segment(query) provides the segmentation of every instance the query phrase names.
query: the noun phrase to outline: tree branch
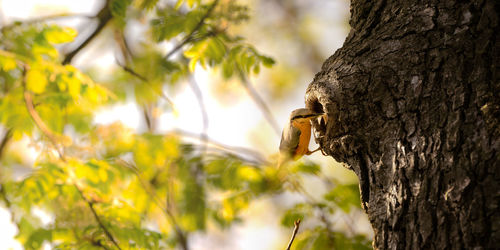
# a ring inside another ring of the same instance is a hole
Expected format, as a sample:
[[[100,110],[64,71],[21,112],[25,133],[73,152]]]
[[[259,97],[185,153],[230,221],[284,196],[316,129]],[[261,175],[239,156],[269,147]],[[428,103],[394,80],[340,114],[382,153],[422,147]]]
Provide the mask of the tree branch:
[[[58,147],[56,140],[56,136],[45,124],[38,114],[34,107],[31,94],[26,88],[26,77],[27,65],[24,66],[22,83],[24,94],[24,100],[29,113],[36,126],[41,130],[43,134],[49,138],[49,140],[57,150],[59,157],[63,162],[67,162],[63,153]],[[73,184],[80,194],[82,198],[87,204],[91,211],[94,217],[98,223],[100,228],[104,231],[109,240],[115,245],[117,249],[121,250],[115,239],[102,222],[99,216],[95,210],[92,203],[84,196],[82,191],[76,183]]]
[[[110,239],[117,249],[121,250],[120,246],[118,244],[115,240],[111,233],[109,232],[107,228],[103,223],[100,218],[93,206],[94,203],[88,200],[84,195],[81,189],[75,184],[74,185],[75,187],[84,201],[86,202],[91,211],[99,226],[104,232],[108,238],[109,239]]]
[[[266,119],[274,130],[277,135],[280,136],[280,127],[271,111],[263,99],[258,93],[248,79],[241,70],[240,70],[239,74],[241,78],[243,87],[247,90],[247,92],[249,95],[253,100],[264,115]]]
[[[291,246],[299,229],[301,220],[299,219],[297,219],[294,223],[294,229],[290,240],[286,249],[286,250],[290,250],[291,248]]]
[[[63,64],[67,64],[71,63],[72,59],[100,33],[106,25],[112,18],[112,15],[109,8],[109,0],[107,0],[104,6],[99,12],[96,16],[98,20],[98,24],[95,30],[76,48],[72,51],[66,54],[66,55],[62,63]]]
[[[127,66],[120,63],[121,62],[116,61],[117,65],[121,67],[124,71],[130,74],[140,80],[144,82],[154,90],[160,97],[166,101],[171,105],[173,110],[176,110],[176,107],[173,101],[161,91],[157,90],[151,86],[149,79],[134,71],[134,70]]]
[[[121,67],[124,71],[130,74],[140,80],[145,82],[149,82],[149,80],[147,78],[136,72],[128,66],[124,65],[117,61],[117,65]]]
[[[5,150],[8,143],[12,137],[12,129],[8,128],[10,129],[7,129],[1,142],[0,143],[0,159],[2,158],[4,150]]]
[[[183,250],[189,250],[189,247],[187,243],[186,234],[180,227],[175,218],[172,212],[165,206],[163,206],[161,201],[154,190],[150,188],[148,184],[144,181],[141,174],[136,166],[122,159],[117,159],[117,163],[124,166],[135,174],[139,181],[139,182],[148,195],[151,197],[153,202],[163,211],[174,228],[174,230]]]
[[[3,181],[3,176],[0,175],[0,195],[2,200],[4,201],[5,205],[11,216],[11,222],[16,225],[16,226],[19,231],[19,225],[15,220],[14,211],[12,211],[12,204],[7,195]],[[0,162],[1,160],[4,152],[8,143],[12,137],[12,129],[9,128],[5,133],[0,144]]]
[[[243,158],[241,155],[246,155],[252,156],[255,160],[255,163],[260,164],[269,164],[269,162],[258,152],[249,148],[241,147],[226,145],[217,141],[214,140],[207,136],[207,145],[213,145],[214,148],[220,149],[229,153],[235,154],[240,154],[240,155],[239,157]],[[178,129],[176,129],[172,131],[172,132],[181,136],[185,138],[192,138],[198,140],[200,139],[199,135],[186,131]]]
[[[59,147],[57,141],[57,135],[52,132],[45,124],[37,112],[34,107],[31,93],[26,89],[26,81],[25,77],[26,77],[27,66],[26,65],[23,71],[23,80],[22,82],[24,90],[24,102],[30,116],[36,125],[49,140],[57,152],[60,158],[64,161],[65,161],[65,159],[63,153]]]
[[[200,29],[203,25],[206,19],[210,16],[212,12],[215,8],[218,3],[219,0],[214,0],[214,1],[205,14],[200,20],[190,33],[183,38],[180,43],[176,46],[169,52],[165,55],[164,59],[166,60],[184,46],[192,40],[193,38],[194,33]]]
[[[200,109],[202,117],[203,123],[203,129],[200,138],[204,145],[203,152],[206,152],[206,146],[208,142],[208,136],[207,132],[208,128],[208,123],[209,123],[207,111],[204,102],[202,92],[197,83],[193,75],[189,75],[189,83],[191,88],[197,99]]]

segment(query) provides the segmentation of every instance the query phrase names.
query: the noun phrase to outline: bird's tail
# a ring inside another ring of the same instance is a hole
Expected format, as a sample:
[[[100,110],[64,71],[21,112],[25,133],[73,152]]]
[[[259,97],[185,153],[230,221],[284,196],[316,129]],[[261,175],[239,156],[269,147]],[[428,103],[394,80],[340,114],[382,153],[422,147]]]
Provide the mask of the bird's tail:
[[[291,156],[285,153],[280,152],[278,159],[277,168],[280,169],[284,164],[290,160]]]

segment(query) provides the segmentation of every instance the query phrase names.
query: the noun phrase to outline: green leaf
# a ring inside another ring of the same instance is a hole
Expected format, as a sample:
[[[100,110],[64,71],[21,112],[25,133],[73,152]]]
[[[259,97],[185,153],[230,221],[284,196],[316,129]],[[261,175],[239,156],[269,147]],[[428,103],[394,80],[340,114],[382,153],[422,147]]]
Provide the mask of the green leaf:
[[[325,230],[319,230],[316,232],[316,236],[313,243],[312,248],[313,249],[327,249],[332,247],[332,240],[328,237],[333,237],[333,235],[329,236],[327,231]],[[339,248],[335,247],[335,249],[346,249],[344,248]]]
[[[16,62],[14,58],[9,57],[0,55],[0,69],[2,69],[4,71],[8,71],[12,70],[16,68]]]
[[[225,79],[229,79],[233,74],[234,72],[233,65],[230,64],[228,60],[227,60],[222,63],[222,68],[223,76]]]
[[[24,245],[25,248],[30,249],[37,249],[41,248],[44,241],[51,242],[52,240],[52,231],[50,230],[42,229],[38,229],[32,233]]]
[[[344,212],[348,213],[352,207],[361,208],[360,201],[359,188],[357,184],[350,184],[346,185],[339,185],[332,189],[329,193],[325,194],[324,198],[329,201],[331,201],[341,208]]]
[[[300,164],[295,164],[291,169],[292,172],[298,172],[316,175],[317,174],[320,172],[320,166],[316,164],[312,163],[298,163]]]
[[[132,0],[111,0],[109,3],[109,8],[111,12],[112,15],[121,27],[125,25],[125,19],[127,12],[128,7],[132,2]]]
[[[263,65],[268,68],[273,66],[275,63],[274,59],[273,59],[270,57],[264,56],[260,56],[260,60],[261,60]]]
[[[151,10],[155,7],[159,0],[142,0],[140,3],[139,7],[142,9]]]
[[[311,214],[312,210],[310,205],[303,203],[298,203],[292,208],[286,211],[282,217],[281,222],[282,226],[287,227],[293,226],[295,221],[298,219],[304,220],[305,217]]]
[[[152,26],[154,36],[158,42],[165,40],[168,40],[176,36],[185,31],[185,25],[186,19],[182,16],[175,12],[169,11],[165,11],[165,13],[158,13],[162,16],[157,19],[153,19],[151,22],[151,28]]]
[[[219,39],[215,38],[214,39],[210,39],[207,46],[206,51],[203,56],[208,57],[210,60],[210,66],[214,66],[217,64],[221,63],[226,53],[226,49],[223,43]]]
[[[256,64],[253,69],[253,73],[257,75],[258,73],[259,75],[260,69],[260,68],[259,64]]]

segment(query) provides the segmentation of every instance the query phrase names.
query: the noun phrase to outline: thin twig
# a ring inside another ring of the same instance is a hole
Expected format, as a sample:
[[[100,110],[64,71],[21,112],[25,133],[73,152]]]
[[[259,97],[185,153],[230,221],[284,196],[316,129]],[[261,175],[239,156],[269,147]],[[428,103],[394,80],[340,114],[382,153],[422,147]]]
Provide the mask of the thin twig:
[[[149,80],[147,78],[136,72],[128,66],[124,65],[117,61],[117,65],[121,67],[123,70],[132,75],[140,80],[145,82],[149,82]]]
[[[334,244],[334,233],[332,229],[331,228],[330,222],[328,221],[327,216],[324,210],[325,207],[319,205],[319,201],[318,203],[315,198],[310,195],[305,189],[302,184],[299,184],[298,190],[299,188],[300,192],[306,200],[308,204],[319,210],[320,219],[323,223],[328,234],[327,233],[328,238],[331,242],[330,246]]]
[[[193,39],[193,37],[194,33],[198,31],[203,25],[206,19],[210,16],[212,12],[215,8],[219,0],[215,0],[209,8],[205,14],[200,20],[190,33],[183,38],[180,43],[176,46],[169,52],[165,55],[164,59],[166,60],[169,58],[180,49]]]
[[[246,89],[249,95],[260,109],[271,126],[277,135],[280,136],[280,129],[278,123],[277,123],[275,118],[270,109],[265,102],[261,96],[260,96],[251,83],[241,70],[239,71],[242,82],[243,87]]]
[[[3,198],[1,198],[4,202],[7,209],[10,211],[11,215],[11,219],[14,224],[14,218],[13,211],[11,211],[12,202],[8,199],[3,183],[0,183],[0,196]]]
[[[0,143],[0,159],[1,159],[8,143],[12,137],[12,129],[8,128],[10,129],[7,129],[1,142]]]
[[[62,64],[67,64],[71,63],[72,59],[87,45],[101,32],[108,22],[112,19],[112,15],[110,10],[109,7],[109,0],[107,0],[104,5],[104,6],[99,12],[96,17],[98,18],[98,24],[95,30],[76,48],[70,52],[66,54]]]
[[[63,153],[59,147],[57,141],[57,135],[52,132],[45,124],[35,109],[33,104],[32,95],[26,88],[26,78],[25,80],[27,68],[26,69],[26,65],[23,71],[23,82],[22,82],[24,90],[24,99],[25,105],[32,119],[37,126],[42,132],[49,140],[50,141],[60,157],[64,162],[65,160]]]
[[[88,200],[84,195],[81,189],[75,184],[74,185],[82,198],[87,204],[91,211],[99,226],[104,232],[109,239],[110,239],[117,249],[121,250],[120,246],[118,244],[115,240],[111,233],[109,232],[107,228],[103,223],[93,206],[94,203]]]
[[[17,228],[17,229],[20,233],[20,226],[18,222],[16,222],[16,219],[14,211],[12,208],[12,203],[9,199],[7,195],[7,193],[5,189],[5,185],[3,183],[3,179],[1,184],[0,182],[0,192],[1,200],[3,200],[5,205],[5,207],[8,211],[11,217],[10,219],[12,224],[14,224]]]
[[[41,130],[44,135],[48,137],[50,141],[56,149],[59,155],[59,157],[63,162],[67,162],[63,153],[58,147],[56,140],[56,135],[47,127],[34,108],[31,94],[26,88],[26,76],[27,66],[24,66],[23,75],[23,79],[22,83],[24,90],[24,100],[29,113],[36,126]],[[99,216],[93,207],[93,203],[88,200],[83,194],[82,190],[78,186],[76,183],[73,184],[80,194],[82,198],[87,204],[91,211],[94,217],[98,223],[100,228],[104,231],[109,240],[115,245],[117,249],[121,250],[115,239],[102,222]]]
[[[152,86],[150,82],[147,78],[136,72],[134,70],[127,66],[122,64],[117,60],[116,62],[118,66],[120,66],[123,70],[140,80],[144,82],[154,90],[160,97],[166,101],[171,105],[173,110],[177,109],[173,101],[167,96],[165,94],[163,91],[158,90]]]
[[[124,30],[119,28],[115,28],[114,31],[114,37],[117,44],[123,57],[124,63],[126,65],[128,65],[133,55],[132,51],[126,39],[124,32]]]
[[[19,231],[19,224],[15,221],[15,217],[14,212],[12,209],[12,204],[7,195],[3,181],[3,177],[4,176],[0,175],[0,195],[5,204],[5,206],[9,212],[11,216],[11,222],[16,225],[16,226]],[[7,129],[1,142],[0,143],[0,161],[1,161],[3,154],[3,153],[6,148],[6,146],[12,137],[12,131],[11,129]]]
[[[7,209],[11,217],[11,220],[12,224],[15,224],[19,232],[19,225],[15,220],[15,215],[13,210],[12,209],[12,204],[7,195],[3,181],[3,177],[4,176],[0,175],[0,195],[2,200],[4,201],[6,209]],[[12,137],[12,131],[13,130],[9,129],[5,132],[5,134],[0,143],[0,162],[1,160],[3,155],[4,149],[5,151],[6,146]]]
[[[201,135],[201,140],[203,143],[203,151],[205,154],[206,150],[206,146],[208,142],[208,134],[207,134],[209,119],[208,121],[208,116],[205,104],[204,103],[202,92],[193,75],[189,75],[189,83],[191,88],[197,99],[200,109],[203,122],[203,129]]]
[[[263,156],[258,152],[254,150],[248,148],[242,147],[232,146],[221,143],[207,136],[207,145],[212,145],[216,148],[220,149],[229,153],[233,153],[247,155],[251,156],[255,159],[257,163],[262,164],[270,164],[266,160],[264,156]],[[178,129],[171,131],[176,134],[186,138],[199,139],[199,135],[186,131]]]
[[[154,190],[149,187],[143,179],[141,174],[136,166],[122,159],[117,159],[117,163],[122,165],[126,167],[134,173],[138,179],[140,184],[146,192],[152,199],[153,201],[166,215],[171,224],[174,226],[174,230],[181,245],[184,250],[188,250],[189,249],[186,238],[185,233],[180,227],[175,218],[172,212],[167,207],[162,205],[162,203]]]
[[[148,129],[148,132],[153,133],[154,133],[156,128],[157,120],[153,112],[154,108],[153,105],[144,104],[142,107],[144,117],[147,129]]]
[[[286,249],[286,250],[290,250],[291,248],[291,246],[299,229],[300,224],[301,220],[299,219],[297,219],[294,223],[294,229],[290,240]]]

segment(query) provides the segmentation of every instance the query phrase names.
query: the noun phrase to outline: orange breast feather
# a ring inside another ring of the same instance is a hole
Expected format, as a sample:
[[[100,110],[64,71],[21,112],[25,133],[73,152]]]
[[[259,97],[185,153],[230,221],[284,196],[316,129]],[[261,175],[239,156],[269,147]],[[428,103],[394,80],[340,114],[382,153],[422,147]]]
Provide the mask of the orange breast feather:
[[[295,123],[296,127],[300,129],[301,131],[300,137],[299,139],[299,143],[294,155],[294,158],[299,158],[303,155],[307,153],[309,150],[308,148],[311,134],[311,126],[309,121],[305,121],[303,122],[297,122]]]

